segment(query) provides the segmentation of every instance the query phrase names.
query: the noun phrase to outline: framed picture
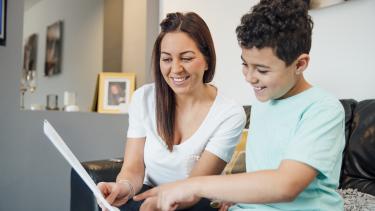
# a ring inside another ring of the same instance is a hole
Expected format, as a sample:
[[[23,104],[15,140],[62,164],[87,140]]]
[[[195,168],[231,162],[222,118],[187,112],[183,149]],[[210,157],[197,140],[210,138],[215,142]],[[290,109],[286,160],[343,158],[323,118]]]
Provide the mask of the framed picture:
[[[47,27],[46,42],[45,68],[44,75],[47,76],[52,76],[57,74],[61,72],[62,56],[62,46],[63,26],[63,22],[59,21]]]
[[[332,6],[336,4],[338,4],[349,0],[304,0],[307,1],[309,4],[309,9],[315,9],[327,7]]]
[[[37,34],[33,34],[28,37],[24,46],[24,52],[23,69],[26,71],[34,71],[36,70],[37,60],[37,52],[38,40],[38,36]]]
[[[99,113],[127,113],[131,97],[135,89],[135,73],[123,73],[103,72],[99,74],[99,85],[98,100],[98,104],[97,108]]]
[[[7,4],[7,0],[0,0],[0,45],[5,46],[6,42],[6,20]]]

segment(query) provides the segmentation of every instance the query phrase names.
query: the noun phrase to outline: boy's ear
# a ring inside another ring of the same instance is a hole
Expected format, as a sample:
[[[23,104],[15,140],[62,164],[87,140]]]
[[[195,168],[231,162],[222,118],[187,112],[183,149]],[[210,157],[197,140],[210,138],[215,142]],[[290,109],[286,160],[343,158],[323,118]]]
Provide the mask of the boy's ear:
[[[304,71],[307,67],[310,59],[309,54],[302,54],[297,58],[296,63],[296,74],[298,75]]]

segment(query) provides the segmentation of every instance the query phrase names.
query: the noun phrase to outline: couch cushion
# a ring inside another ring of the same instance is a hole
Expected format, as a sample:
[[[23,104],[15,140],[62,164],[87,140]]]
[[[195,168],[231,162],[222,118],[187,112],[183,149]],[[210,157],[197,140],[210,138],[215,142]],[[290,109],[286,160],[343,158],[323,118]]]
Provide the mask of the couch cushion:
[[[246,123],[244,128],[247,129],[249,129],[250,123],[251,106],[252,105],[245,105],[243,106],[246,116]]]
[[[246,143],[247,139],[248,131],[247,129],[244,129],[241,136],[240,141],[237,145],[232,157],[229,163],[228,163],[223,171],[224,174],[230,174],[237,173],[241,173],[246,171],[245,158],[245,153]]]
[[[344,157],[343,170],[342,168],[343,174],[341,184],[342,189],[350,188],[356,188],[358,191],[375,195],[375,100],[366,100],[358,103],[354,111],[352,126],[352,131],[348,143]]]
[[[352,132],[351,129],[352,122],[354,110],[357,104],[357,101],[353,99],[341,99],[340,101],[343,106],[345,113],[345,135],[346,145],[348,141],[351,133]]]

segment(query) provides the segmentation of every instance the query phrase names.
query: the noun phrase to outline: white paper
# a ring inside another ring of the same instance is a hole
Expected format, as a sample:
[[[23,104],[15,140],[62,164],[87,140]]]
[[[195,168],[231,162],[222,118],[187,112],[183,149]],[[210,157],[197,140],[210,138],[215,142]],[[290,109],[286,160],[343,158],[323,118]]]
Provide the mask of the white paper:
[[[48,137],[53,144],[68,162],[75,170],[77,173],[83,180],[86,183],[97,199],[99,203],[101,203],[103,206],[111,211],[119,211],[119,209],[110,205],[105,199],[100,191],[92,179],[83,167],[79,161],[72,152],[50,123],[46,120],[44,120],[44,127],[43,125],[45,135]]]

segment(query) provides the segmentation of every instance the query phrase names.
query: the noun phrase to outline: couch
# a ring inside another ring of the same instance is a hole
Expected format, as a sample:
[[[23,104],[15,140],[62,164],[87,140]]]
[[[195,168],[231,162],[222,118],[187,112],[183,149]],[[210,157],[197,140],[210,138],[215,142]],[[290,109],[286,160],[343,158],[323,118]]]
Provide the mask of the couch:
[[[368,100],[358,101],[351,99],[340,100],[345,110],[345,129],[346,145],[344,152],[339,189],[345,200],[345,210],[375,210],[375,172],[375,100]],[[95,211],[100,210],[93,195],[73,169],[71,172],[71,211]],[[92,178],[97,183],[103,181],[114,181],[122,165],[122,158],[117,159],[113,159],[83,162],[82,164]],[[246,137],[244,136],[231,161],[225,169],[225,173],[238,173],[244,171],[244,160],[245,154],[243,150],[243,144]],[[250,113],[250,107],[246,107],[248,117]],[[361,203],[357,205],[352,203]]]

